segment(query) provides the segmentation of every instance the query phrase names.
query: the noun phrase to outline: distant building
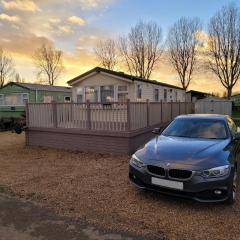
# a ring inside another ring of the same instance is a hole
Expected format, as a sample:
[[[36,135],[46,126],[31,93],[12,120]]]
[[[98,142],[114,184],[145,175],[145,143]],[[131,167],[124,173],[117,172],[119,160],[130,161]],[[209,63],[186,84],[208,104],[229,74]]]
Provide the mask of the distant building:
[[[195,103],[195,113],[204,114],[220,114],[232,116],[232,100],[229,100],[227,99],[214,96],[210,96],[205,98],[197,100]]]
[[[158,102],[162,101],[166,102],[177,101],[185,102],[185,91],[183,88],[153,80],[149,80],[127,74],[120,72],[105,69],[103,68],[97,67],[89,71],[76,77],[67,83],[72,86],[72,97],[74,102],[84,102],[88,100],[92,102],[111,102],[126,101],[128,98],[131,101],[145,101],[148,99],[153,102]]]
[[[28,100],[30,103],[41,102],[49,103],[53,100],[57,102],[67,102],[71,101],[71,88],[67,87],[57,86],[52,86],[39,84],[27,83],[20,83],[10,82],[2,87],[0,90],[0,121],[7,121],[10,119],[15,119],[21,117],[24,111],[25,100]]]
[[[186,101],[189,102],[196,102],[198,100],[206,98],[212,96],[211,94],[199,91],[191,90],[189,91],[187,91],[186,94]]]

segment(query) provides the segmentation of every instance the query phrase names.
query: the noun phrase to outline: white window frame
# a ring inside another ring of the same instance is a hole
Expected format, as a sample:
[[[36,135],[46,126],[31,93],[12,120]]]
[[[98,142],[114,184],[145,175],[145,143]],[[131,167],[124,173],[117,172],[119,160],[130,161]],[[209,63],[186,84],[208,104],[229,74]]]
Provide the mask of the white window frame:
[[[129,94],[128,85],[117,85],[117,101],[119,101],[119,94],[127,94],[129,99]],[[124,87],[122,86],[126,87],[126,90],[119,90],[119,87]]]
[[[163,99],[166,103],[168,100],[168,92],[166,88],[164,88],[163,93]],[[165,96],[165,92],[166,94],[166,99]]]
[[[136,99],[138,100],[142,100],[142,96],[143,98],[142,93],[142,85],[141,84],[137,84],[136,87]],[[141,92],[141,96],[139,99],[138,95],[139,91],[138,93],[139,90],[139,88]]]
[[[154,102],[159,102],[160,100],[160,92],[158,88],[154,88],[153,93],[153,98]],[[155,94],[157,90],[158,94],[158,98],[157,101],[155,97],[157,96]]]
[[[18,106],[22,107],[25,106],[24,100],[30,101],[29,100],[29,93],[9,93],[7,94],[0,94],[3,98],[3,105],[0,105],[0,106],[4,106],[9,107]],[[20,104],[8,105],[10,104],[5,104],[5,97],[10,95],[21,95],[21,97],[22,103]],[[27,98],[24,98],[23,95],[27,95]]]
[[[99,87],[97,86],[90,85],[92,86],[85,86],[84,89],[84,99],[85,103],[88,99],[86,98],[87,94],[87,91],[86,93],[87,88],[93,88],[95,93],[96,90],[97,94],[97,99],[96,100],[98,103],[99,99],[99,93],[100,95]]]
[[[85,87],[81,86],[79,87],[77,87],[75,91],[76,97],[76,101],[78,104],[78,96],[82,96],[82,101],[80,102],[84,102],[85,100]],[[81,94],[79,90],[79,89],[81,88]]]
[[[114,102],[115,96],[115,88],[114,84],[108,84],[106,85],[101,85],[99,89],[100,101],[100,102],[105,103],[109,103]],[[102,93],[101,88],[105,87],[109,87],[109,86],[114,88],[112,88],[113,90],[113,94],[112,101],[111,101],[107,102],[109,101],[103,102],[102,101]]]
[[[28,93],[24,93],[22,94],[23,102],[28,101],[29,101],[29,94]],[[26,98],[24,98],[24,95],[26,95]]]
[[[86,92],[87,88],[94,88],[97,93],[97,102],[101,102],[101,96],[102,98],[101,94],[102,96],[101,88],[104,87],[109,86],[113,86],[113,98],[111,102],[114,102],[116,98],[117,90],[116,91],[116,86],[112,84],[107,84],[109,85],[93,86],[94,85],[88,86],[84,86],[83,89],[83,102],[86,102],[87,100],[86,96]],[[76,92],[76,96],[78,95],[82,95],[81,94],[77,94]]]

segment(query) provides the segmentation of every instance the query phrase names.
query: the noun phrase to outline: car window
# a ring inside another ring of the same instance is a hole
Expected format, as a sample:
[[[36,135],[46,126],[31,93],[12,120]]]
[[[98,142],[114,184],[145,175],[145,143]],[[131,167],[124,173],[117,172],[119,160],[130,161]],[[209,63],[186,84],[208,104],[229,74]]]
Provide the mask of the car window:
[[[229,128],[231,132],[232,136],[236,136],[235,135],[237,132],[237,127],[234,122],[231,118],[228,118],[227,120]]]
[[[163,135],[166,136],[174,136],[179,137],[196,138],[217,139],[226,139],[227,137],[227,133],[226,126],[223,120],[206,119],[188,118],[178,118],[180,119],[176,119],[164,130]]]

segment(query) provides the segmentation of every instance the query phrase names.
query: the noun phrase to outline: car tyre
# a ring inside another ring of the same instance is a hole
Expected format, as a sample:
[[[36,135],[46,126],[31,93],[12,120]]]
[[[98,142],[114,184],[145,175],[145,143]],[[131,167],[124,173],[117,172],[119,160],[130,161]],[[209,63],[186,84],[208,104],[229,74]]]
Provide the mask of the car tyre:
[[[235,200],[236,202],[237,186],[238,176],[237,172],[237,168],[235,168],[233,179],[231,184],[230,187],[228,195],[227,203],[230,205],[234,204]]]

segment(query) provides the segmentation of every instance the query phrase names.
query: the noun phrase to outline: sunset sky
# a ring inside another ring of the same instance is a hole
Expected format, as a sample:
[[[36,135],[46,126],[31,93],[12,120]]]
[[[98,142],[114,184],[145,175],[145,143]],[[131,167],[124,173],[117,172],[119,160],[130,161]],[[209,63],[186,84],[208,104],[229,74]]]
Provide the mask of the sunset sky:
[[[65,85],[68,80],[98,65],[98,62],[94,56],[93,49],[99,39],[116,38],[120,35],[128,32],[130,28],[140,20],[147,21],[152,20],[158,23],[163,29],[163,35],[165,39],[168,30],[171,25],[182,16],[193,17],[197,16],[201,18],[205,28],[211,16],[224,5],[230,2],[226,0],[128,0],[0,0],[0,47],[10,52],[12,57],[14,58],[15,66],[20,75],[30,82],[36,81],[36,70],[32,62],[32,56],[35,50],[45,43],[52,44],[57,48],[63,51],[64,57],[65,72],[58,81],[57,85]],[[193,80],[190,85],[190,89],[212,92],[219,92],[224,91],[220,84],[213,75],[200,71],[193,76]],[[166,61],[163,59],[154,72],[151,78],[172,84],[179,85],[178,75],[171,69]],[[234,92],[240,91],[240,83],[235,87]],[[236,4],[240,5],[239,0]]]

